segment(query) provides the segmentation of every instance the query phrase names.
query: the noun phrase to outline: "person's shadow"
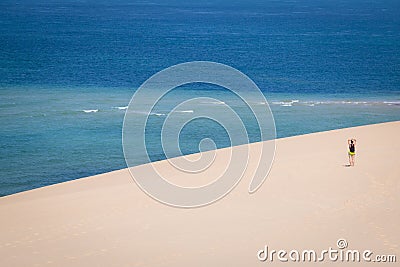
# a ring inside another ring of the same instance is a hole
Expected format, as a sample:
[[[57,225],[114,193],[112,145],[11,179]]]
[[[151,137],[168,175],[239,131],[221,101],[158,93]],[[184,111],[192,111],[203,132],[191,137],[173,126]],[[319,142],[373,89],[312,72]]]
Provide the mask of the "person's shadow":
[[[343,165],[343,167],[351,167],[351,165],[350,164],[347,164]]]

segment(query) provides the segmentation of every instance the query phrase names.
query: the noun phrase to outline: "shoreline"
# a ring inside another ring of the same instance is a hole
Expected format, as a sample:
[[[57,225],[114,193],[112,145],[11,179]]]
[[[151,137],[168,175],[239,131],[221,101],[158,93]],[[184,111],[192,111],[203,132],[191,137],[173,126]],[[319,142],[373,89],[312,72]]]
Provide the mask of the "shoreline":
[[[0,196],[0,200],[9,197],[16,195],[27,193],[32,191],[44,189],[60,185],[67,183],[74,182],[78,181],[82,179],[94,178],[98,176],[106,175],[110,174],[111,175],[117,172],[123,171],[127,171],[128,169],[126,166],[125,168],[113,170],[108,172],[101,173],[93,175],[77,178],[70,180],[41,187],[31,189],[11,194],[10,195]],[[400,121],[390,121],[388,122],[368,124],[357,126],[333,129],[331,130],[314,132],[284,137],[280,138],[276,138],[275,141],[281,140],[285,140],[304,136],[322,134],[334,132],[343,130],[347,130],[364,127],[387,124],[396,123],[400,123]],[[259,142],[254,142],[247,144],[240,145],[232,147],[221,148],[216,150],[220,150],[227,149],[242,146],[258,144],[267,141],[257,141]],[[166,158],[165,160],[161,160],[143,164],[135,166],[134,168],[139,167],[143,165],[163,162],[168,160]],[[190,154],[176,157],[170,159],[175,159],[180,157],[191,156],[195,156],[201,153],[196,153],[194,154]],[[271,167],[273,169],[273,163]]]

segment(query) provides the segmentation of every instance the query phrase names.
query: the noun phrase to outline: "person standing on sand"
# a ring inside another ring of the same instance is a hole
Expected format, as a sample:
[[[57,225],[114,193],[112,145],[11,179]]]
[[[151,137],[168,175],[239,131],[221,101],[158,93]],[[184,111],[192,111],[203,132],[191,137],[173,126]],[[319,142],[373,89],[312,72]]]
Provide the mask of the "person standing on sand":
[[[349,164],[350,166],[354,166],[355,157],[356,139],[351,138],[353,139],[348,139],[348,146]]]

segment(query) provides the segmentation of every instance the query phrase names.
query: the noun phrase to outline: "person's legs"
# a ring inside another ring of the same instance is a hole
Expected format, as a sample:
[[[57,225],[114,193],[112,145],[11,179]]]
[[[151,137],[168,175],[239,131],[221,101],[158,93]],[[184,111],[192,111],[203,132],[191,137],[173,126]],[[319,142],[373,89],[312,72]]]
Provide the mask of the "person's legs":
[[[348,154],[349,160],[349,165],[352,166],[352,163],[351,156],[352,155]]]
[[[352,163],[354,167],[355,161],[355,155],[356,154],[352,155]]]
[[[351,155],[349,155],[350,161],[350,166],[354,166],[354,155],[349,154]]]

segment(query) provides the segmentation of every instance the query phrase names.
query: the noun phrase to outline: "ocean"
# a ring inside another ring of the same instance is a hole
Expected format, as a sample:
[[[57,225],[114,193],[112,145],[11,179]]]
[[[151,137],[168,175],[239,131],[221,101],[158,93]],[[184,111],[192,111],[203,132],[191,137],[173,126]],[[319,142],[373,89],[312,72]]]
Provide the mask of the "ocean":
[[[139,86],[155,73],[176,64],[193,61],[210,61],[222,63],[240,70],[255,82],[267,99],[274,116],[278,138],[353,126],[400,120],[400,2],[379,0],[321,1],[310,0],[272,1],[125,1],[14,1],[2,0],[0,7],[0,196],[106,172],[126,167],[122,147],[122,124],[130,99]],[[197,84],[179,88],[162,102],[150,116],[147,143],[150,161],[165,159],[158,130],[171,110],[179,101],[196,97],[213,97],[241,110],[239,105],[225,89],[205,84]],[[212,139],[218,148],[234,145],[225,129],[211,121],[199,120],[182,129],[181,151],[184,155],[199,152],[199,142],[206,137]],[[256,124],[243,110],[250,143],[261,140]],[[212,112],[219,104],[210,102],[207,108]],[[148,162],[142,155],[137,155],[138,164]]]

